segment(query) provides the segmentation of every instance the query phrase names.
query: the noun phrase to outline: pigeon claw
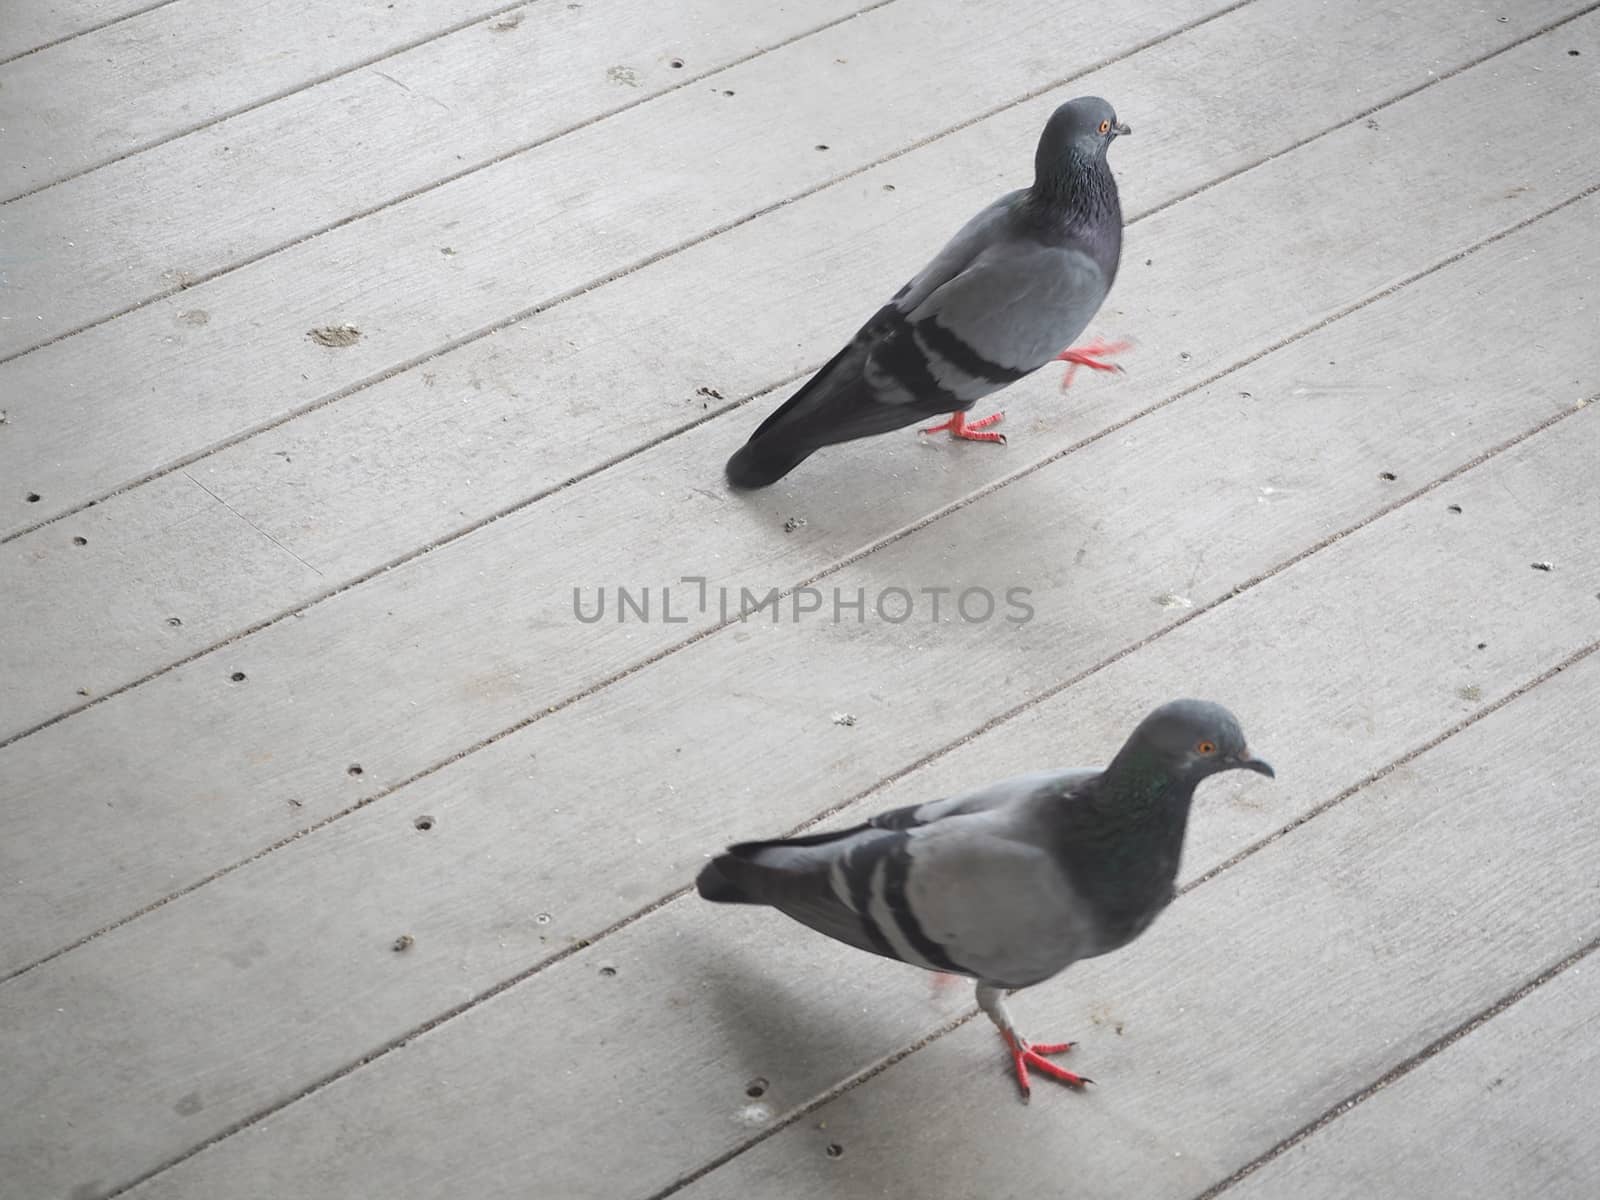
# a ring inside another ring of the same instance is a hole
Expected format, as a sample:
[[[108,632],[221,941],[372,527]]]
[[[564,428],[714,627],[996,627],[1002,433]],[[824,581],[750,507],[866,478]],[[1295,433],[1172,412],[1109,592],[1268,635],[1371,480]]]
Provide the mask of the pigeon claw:
[[[1076,1089],[1081,1090],[1094,1081],[1069,1071],[1050,1060],[1047,1055],[1061,1054],[1072,1050],[1076,1043],[1030,1044],[1002,1033],[1008,1048],[1023,1102],[1028,1103],[1031,1099],[1030,1067],[1042,1074]]]
[[[1069,366],[1061,384],[1062,391],[1068,389],[1079,366],[1098,371],[1126,373],[1124,368],[1117,364],[1101,361],[1106,357],[1121,353],[1131,348],[1132,343],[1128,341],[1109,343],[1097,339],[1080,348],[1063,350],[1056,359],[1067,362]]]
[[[998,423],[1004,416],[1004,412],[997,412],[979,420],[970,422],[966,420],[964,412],[958,411],[946,421],[938,425],[921,429],[920,433],[929,434],[948,431],[953,438],[972,441],[1006,443],[1005,435],[991,432],[979,432],[989,426]]]

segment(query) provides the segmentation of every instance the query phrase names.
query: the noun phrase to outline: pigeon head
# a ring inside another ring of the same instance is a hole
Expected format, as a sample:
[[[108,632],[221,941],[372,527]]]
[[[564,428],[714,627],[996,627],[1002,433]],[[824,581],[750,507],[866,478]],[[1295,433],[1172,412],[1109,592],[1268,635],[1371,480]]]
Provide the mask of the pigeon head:
[[[1052,114],[1041,136],[1036,153],[1036,182],[1043,183],[1074,173],[1085,163],[1103,162],[1107,148],[1118,135],[1132,133],[1131,127],[1119,122],[1111,105],[1100,97],[1080,97],[1062,104]]]
[[[1268,763],[1252,756],[1238,721],[1228,710],[1215,703],[1185,699],[1169,702],[1154,710],[1142,721],[1129,740],[1129,748],[1155,758],[1180,779],[1195,782],[1223,771],[1247,769],[1275,779],[1275,772]]]

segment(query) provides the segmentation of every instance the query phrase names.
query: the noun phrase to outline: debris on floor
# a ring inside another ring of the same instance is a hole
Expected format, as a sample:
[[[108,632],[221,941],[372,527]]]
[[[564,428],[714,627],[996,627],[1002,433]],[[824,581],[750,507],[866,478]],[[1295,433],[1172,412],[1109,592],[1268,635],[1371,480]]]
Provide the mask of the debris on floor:
[[[348,324],[319,327],[309,330],[307,336],[319,345],[331,348],[347,347],[356,343],[363,336],[358,328]]]

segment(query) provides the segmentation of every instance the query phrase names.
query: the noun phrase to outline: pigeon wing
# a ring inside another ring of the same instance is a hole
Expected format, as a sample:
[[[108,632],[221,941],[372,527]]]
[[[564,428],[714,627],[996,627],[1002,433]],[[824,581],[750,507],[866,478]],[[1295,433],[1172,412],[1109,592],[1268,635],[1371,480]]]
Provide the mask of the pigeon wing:
[[[966,974],[1020,986],[1023,978],[1046,977],[1062,967],[1062,940],[1076,940],[1080,906],[1047,845],[1041,806],[1059,802],[1098,773],[1078,770],[1033,773],[936,802],[892,810],[850,829],[789,839],[738,844],[709,865],[718,880],[730,882],[746,900],[770,905],[815,930],[863,950],[933,970]]]

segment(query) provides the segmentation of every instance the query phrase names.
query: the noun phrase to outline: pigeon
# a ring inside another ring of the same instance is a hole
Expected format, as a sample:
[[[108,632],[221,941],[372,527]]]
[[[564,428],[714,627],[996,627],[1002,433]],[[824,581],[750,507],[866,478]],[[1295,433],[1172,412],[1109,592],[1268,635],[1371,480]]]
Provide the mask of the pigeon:
[[[706,901],[767,905],[830,937],[871,953],[976,981],[976,1001],[999,1030],[1024,1102],[1031,1098],[1030,1068],[1075,1088],[1092,1082],[1050,1060],[1075,1043],[1031,1044],[1018,1033],[1005,1004],[1005,992],[1045,982],[1077,961],[1115,951],[1138,937],[1173,899],[1189,811],[1197,784],[1214,774],[1243,768],[1275,779],[1273,767],[1252,755],[1236,717],[1216,703],[1182,698],[1162,705],[1145,717],[1105,769],[1057,769],[1022,775],[948,798],[891,810],[843,831],[737,844],[704,865],[695,884]]]
[[[1102,371],[1121,370],[1104,359],[1129,347],[1097,341],[1078,349],[1069,348],[1101,306],[1115,279],[1120,259],[1122,218],[1116,185],[1105,156],[1114,138],[1133,132],[1100,97],[1081,97],[1059,105],[1047,122],[1037,146],[1033,186],[1008,193],[974,216],[937,255],[858,331],[852,340],[762,424],[726,464],[727,480],[738,490],[770,486],[823,446],[887,432],[938,414],[954,414],[924,433],[945,431],[963,440],[1005,442],[1003,435],[986,431],[1003,413],[968,422],[964,414],[979,400],[1057,359],[1071,364],[1063,388],[1078,366]]]

